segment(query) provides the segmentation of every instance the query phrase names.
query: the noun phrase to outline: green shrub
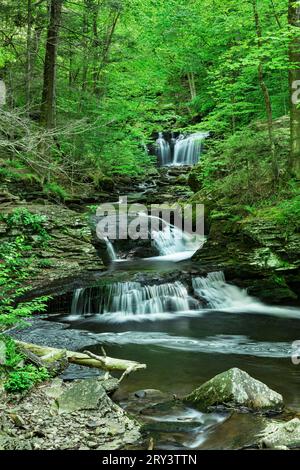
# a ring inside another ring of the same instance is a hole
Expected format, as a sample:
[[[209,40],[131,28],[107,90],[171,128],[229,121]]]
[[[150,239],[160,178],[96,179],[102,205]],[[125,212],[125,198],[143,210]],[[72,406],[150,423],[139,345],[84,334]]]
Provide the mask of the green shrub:
[[[38,368],[33,365],[29,364],[9,372],[6,380],[4,383],[4,389],[9,393],[20,393],[28,390],[37,384],[50,378],[49,374],[46,368]]]
[[[68,192],[60,185],[54,182],[50,182],[52,183],[46,183],[44,186],[44,190],[46,194],[50,194],[51,195],[56,196],[63,201],[67,199],[69,196]]]

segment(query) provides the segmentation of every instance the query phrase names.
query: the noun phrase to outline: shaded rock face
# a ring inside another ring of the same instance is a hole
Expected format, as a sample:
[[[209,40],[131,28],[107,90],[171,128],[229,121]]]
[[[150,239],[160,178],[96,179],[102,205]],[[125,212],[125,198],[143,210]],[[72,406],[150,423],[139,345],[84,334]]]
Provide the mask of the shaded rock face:
[[[259,443],[260,447],[268,448],[273,449],[284,449],[291,448],[300,447],[300,418],[295,418],[287,422],[275,422],[269,423],[261,433]]]
[[[191,403],[201,410],[206,411],[212,407],[223,406],[233,408],[246,408],[250,410],[266,412],[271,411],[280,411],[283,407],[283,399],[281,395],[271,389],[261,382],[253,378],[245,372],[237,368],[233,368],[216,376],[195,390],[184,399]]]
[[[208,272],[220,270],[224,271],[226,278],[239,286],[248,289],[249,294],[255,296],[268,303],[289,303],[300,300],[300,233],[294,233],[287,234],[283,231],[281,226],[270,221],[247,218],[237,222],[230,219],[230,214],[224,213],[210,220],[209,236],[205,246],[194,255],[193,260],[199,263],[199,269],[203,272]]]
[[[15,450],[19,449],[38,450],[72,449],[86,450],[90,449],[105,450],[123,449],[140,439],[140,426],[136,421],[129,418],[125,412],[108,397],[105,391],[105,380],[95,378],[87,380],[81,380],[68,384],[56,379],[49,384],[44,384],[35,389],[20,402],[11,406],[0,407],[0,450]]]
[[[241,450],[245,448],[257,448],[259,441],[258,433],[264,429],[269,422],[265,416],[258,414],[250,413],[230,412],[228,419],[227,419],[215,428],[213,433],[210,433],[207,439],[199,449],[208,450]]]
[[[32,235],[32,250],[29,252],[36,257],[31,266],[32,277],[30,279],[30,285],[32,292],[36,291],[36,294],[45,293],[50,293],[60,289],[63,282],[68,278],[76,277],[84,272],[92,273],[104,269],[103,264],[91,242],[91,233],[87,216],[84,214],[79,214],[62,206],[51,204],[36,204],[24,203],[12,201],[8,204],[0,201],[0,213],[4,214],[8,214],[12,212],[16,209],[25,208],[32,213],[45,216],[45,221],[43,225],[50,237],[49,241],[44,245],[39,245]],[[22,227],[11,230],[3,220],[0,224],[0,242],[8,241],[17,236],[22,234]]]

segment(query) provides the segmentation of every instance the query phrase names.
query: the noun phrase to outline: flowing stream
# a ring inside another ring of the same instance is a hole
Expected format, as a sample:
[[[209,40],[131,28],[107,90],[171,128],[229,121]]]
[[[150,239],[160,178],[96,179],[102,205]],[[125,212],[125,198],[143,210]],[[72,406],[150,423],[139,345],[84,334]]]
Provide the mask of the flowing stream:
[[[55,316],[55,320],[69,323],[68,328],[79,331],[91,338],[91,346],[84,348],[98,354],[103,346],[110,356],[135,360],[146,363],[147,369],[131,375],[122,382],[122,391],[125,395],[141,389],[158,389],[173,394],[184,395],[215,375],[232,367],[238,367],[246,371],[283,395],[287,406],[298,411],[300,407],[300,380],[299,367],[292,364],[293,342],[300,339],[300,308],[269,306],[250,296],[247,291],[225,280],[223,272],[215,272],[202,276],[196,275],[190,257],[205,243],[203,238],[184,233],[174,225],[146,214],[139,214],[148,218],[148,223],[159,221],[158,228],[151,228],[153,245],[159,256],[141,258],[133,263],[121,263],[114,245],[109,239],[105,239],[108,254],[111,261],[110,279],[88,287],[82,287],[74,291],[69,314]],[[217,447],[222,447],[227,432],[220,431],[227,421],[228,415],[220,413],[204,414],[183,405],[178,408],[154,409],[144,416],[151,430],[155,430],[156,448],[167,449],[192,449],[209,448],[210,442],[215,439]],[[158,140],[161,159],[164,163],[185,164],[194,162],[201,148],[200,144],[194,136],[178,137],[174,144],[173,153],[168,147],[164,138],[161,134]],[[126,398],[120,404],[134,413],[137,405]],[[178,272],[178,278],[174,279],[174,272]]]
[[[57,318],[70,324],[70,328],[88,332],[92,343],[88,349],[99,355],[103,346],[110,356],[136,360],[147,363],[147,370],[131,375],[123,382],[122,391],[125,395],[140,389],[159,389],[182,396],[213,376],[232,367],[239,367],[282,394],[288,406],[297,410],[300,406],[299,388],[300,384],[299,369],[291,362],[292,342],[300,337],[300,312],[297,308],[268,306],[248,295],[246,291],[227,282],[222,272],[215,272],[203,277],[193,276],[187,281],[152,283],[134,281],[116,282],[76,290],[73,295],[72,310],[69,315]],[[155,431],[157,446],[162,449],[206,449],[215,438],[216,445],[222,447],[225,436],[219,429],[226,425],[228,416],[221,413],[205,414],[184,406],[167,409],[154,407],[144,418],[151,430]],[[120,403],[134,413],[137,405],[125,399]],[[244,421],[245,433],[249,431]]]

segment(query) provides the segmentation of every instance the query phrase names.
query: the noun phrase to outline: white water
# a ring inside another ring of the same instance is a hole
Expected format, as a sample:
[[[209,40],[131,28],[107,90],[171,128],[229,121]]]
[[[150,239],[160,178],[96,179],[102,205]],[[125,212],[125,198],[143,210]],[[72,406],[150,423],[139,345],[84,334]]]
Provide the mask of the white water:
[[[171,149],[169,143],[164,139],[162,131],[161,133],[160,131],[158,139],[156,141],[157,150],[157,154],[160,160],[160,165],[165,166],[171,163]]]
[[[201,155],[204,139],[210,134],[206,132],[197,132],[187,136],[181,133],[177,138],[172,138],[171,142],[173,150],[172,150],[168,141],[164,137],[163,133],[161,131],[157,140],[156,139],[157,155],[162,166],[190,166],[194,165],[198,162]]]
[[[208,274],[207,277],[197,277],[192,279],[192,283],[195,294],[206,301],[208,309],[237,313],[244,312],[256,314],[269,315],[279,317],[293,318],[300,319],[300,310],[292,307],[278,307],[264,304],[254,297],[248,295],[246,289],[242,289],[237,286],[227,283],[225,279],[224,273],[220,271],[221,272],[213,272]]]
[[[104,238],[106,245],[108,254],[111,261],[115,261],[117,260],[117,256],[114,249],[112,244],[108,238],[106,236],[105,239]]]
[[[97,288],[76,289],[73,298],[71,316],[77,316],[95,314],[120,314],[121,316],[134,315],[140,316],[173,312],[189,311],[198,307],[198,302],[194,299],[190,297],[185,286],[181,283],[177,281],[176,282],[157,285],[146,285],[144,286],[137,282],[120,282]]]
[[[198,161],[201,154],[202,149],[203,141],[208,135],[208,133],[201,132],[197,132],[188,136],[180,135],[176,141],[174,150],[173,165],[195,165]]]
[[[250,313],[300,319],[300,309],[271,306],[263,304],[253,297],[249,296],[246,291],[236,286],[227,283],[222,272],[209,273],[206,277],[198,277],[191,279],[196,298],[190,295],[185,285],[178,281],[171,283],[148,285],[143,285],[138,282],[119,282],[101,287],[78,289],[73,294],[71,314],[72,319],[87,315],[101,314],[98,321],[112,323],[120,323],[130,320],[137,321],[169,319],[184,317],[199,316],[212,311],[221,311],[241,314]],[[196,297],[205,300],[207,305],[202,308]]]
[[[229,355],[233,354],[244,355],[249,355],[257,357],[272,357],[283,358],[290,357],[292,350],[292,346],[291,342],[286,342],[256,341],[244,335],[223,335],[207,336],[202,338],[183,336],[179,336],[165,332],[147,331],[126,331],[117,333],[108,332],[102,333],[96,335],[98,342],[104,345],[108,344],[113,345],[153,345],[173,350],[191,352],[216,354]]]
[[[150,229],[151,233],[151,242],[158,252],[160,256],[155,256],[143,259],[148,260],[170,261],[177,262],[191,258],[195,253],[199,249],[203,246],[205,240],[204,236],[200,236],[196,234],[187,233],[175,226],[156,216],[147,215],[146,213],[141,212],[137,214],[140,217],[146,217],[151,221],[151,225]],[[106,238],[107,249],[111,260],[121,262],[127,260],[118,259],[111,243]]]
[[[147,216],[154,221],[162,222],[163,226],[161,230],[157,228],[152,229],[153,225],[151,227],[152,242],[158,251],[160,255],[159,257],[154,257],[151,259],[162,259],[170,261],[179,261],[191,258],[196,251],[204,244],[204,237],[200,237],[199,235],[192,235],[183,231],[177,227],[155,216]]]
[[[197,277],[192,279],[192,283],[194,291],[199,297],[204,298],[210,308],[215,309],[234,307],[244,307],[252,304],[256,300],[249,296],[246,290],[240,289],[239,287],[227,283],[223,272],[212,272],[207,275],[207,277]]]

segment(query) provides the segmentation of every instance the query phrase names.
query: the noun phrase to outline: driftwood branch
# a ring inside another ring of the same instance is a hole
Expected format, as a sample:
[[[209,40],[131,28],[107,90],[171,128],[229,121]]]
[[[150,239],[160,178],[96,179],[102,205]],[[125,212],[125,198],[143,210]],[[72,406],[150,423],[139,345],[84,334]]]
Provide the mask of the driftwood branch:
[[[145,366],[143,364],[137,363],[130,361],[126,361],[128,365],[127,369],[125,369],[118,382],[120,383],[124,378],[130,374],[130,373],[142,368],[141,366]],[[89,351],[84,351],[84,355],[85,354],[93,359],[98,361],[103,364],[103,368],[106,368],[107,360],[109,360],[112,358],[108,358],[103,348],[101,348],[102,350],[103,356],[99,356],[94,354]]]
[[[126,375],[133,371],[146,368],[146,365],[137,362],[114,358],[107,356],[98,356],[85,350],[84,353],[65,350],[65,353],[69,363],[74,363],[78,365],[103,369],[109,371],[127,371]],[[34,354],[42,359],[46,359],[61,354],[63,350],[56,348],[52,348],[29,343],[25,343],[21,341],[16,341],[17,344],[23,349],[31,351]]]

